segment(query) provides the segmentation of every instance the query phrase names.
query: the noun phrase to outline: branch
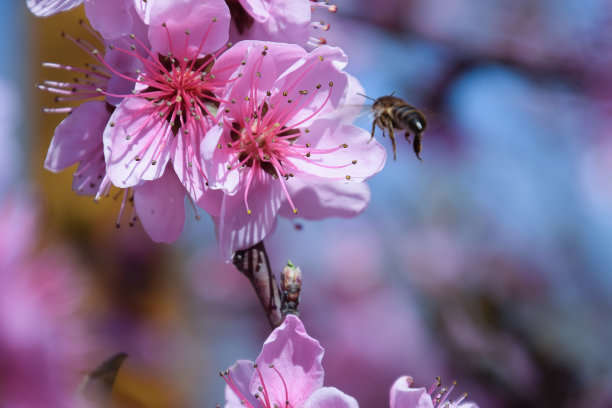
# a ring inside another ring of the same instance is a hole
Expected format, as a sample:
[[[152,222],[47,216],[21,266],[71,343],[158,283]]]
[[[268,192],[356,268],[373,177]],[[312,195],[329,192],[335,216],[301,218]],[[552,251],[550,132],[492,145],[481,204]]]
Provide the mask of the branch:
[[[281,313],[281,295],[280,290],[274,275],[271,269],[269,260],[264,246],[263,241],[245,250],[241,250],[236,252],[232,260],[235,267],[249,279],[263,307],[269,322],[273,329],[279,326],[283,320],[283,316]]]

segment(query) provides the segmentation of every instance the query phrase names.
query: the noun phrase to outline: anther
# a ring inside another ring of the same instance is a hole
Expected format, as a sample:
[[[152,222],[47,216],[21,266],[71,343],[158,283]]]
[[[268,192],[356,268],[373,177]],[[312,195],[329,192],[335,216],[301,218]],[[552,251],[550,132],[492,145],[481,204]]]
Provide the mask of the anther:
[[[323,56],[319,56],[319,60],[322,61],[324,61],[324,57]]]
[[[349,180],[351,179],[351,176],[350,175],[346,175],[346,179]]]
[[[352,160],[352,164],[357,164],[357,160]]]
[[[140,161],[141,160],[140,155],[139,157],[138,155],[134,157],[135,162],[136,161]]]
[[[332,87],[333,87],[333,82],[329,82],[329,86]]]

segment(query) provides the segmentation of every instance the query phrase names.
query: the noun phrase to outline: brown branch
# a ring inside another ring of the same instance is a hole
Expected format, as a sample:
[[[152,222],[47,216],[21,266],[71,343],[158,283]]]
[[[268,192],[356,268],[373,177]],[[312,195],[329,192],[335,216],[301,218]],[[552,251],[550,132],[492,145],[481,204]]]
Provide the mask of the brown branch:
[[[283,316],[281,313],[281,295],[279,287],[271,268],[270,263],[263,242],[259,243],[245,250],[237,251],[232,260],[235,267],[249,279],[263,307],[269,322],[273,329],[279,326],[283,320]]]

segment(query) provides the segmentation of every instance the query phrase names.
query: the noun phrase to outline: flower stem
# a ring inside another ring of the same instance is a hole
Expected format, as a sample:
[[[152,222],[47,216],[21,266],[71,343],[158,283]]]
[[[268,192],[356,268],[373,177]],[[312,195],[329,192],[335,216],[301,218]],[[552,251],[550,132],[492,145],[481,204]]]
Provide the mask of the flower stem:
[[[270,324],[273,329],[279,326],[282,322],[284,317],[281,313],[281,295],[279,286],[272,271],[266,250],[262,241],[245,250],[241,250],[236,252],[233,258],[233,263],[237,269],[247,277],[251,283],[264,309]]]

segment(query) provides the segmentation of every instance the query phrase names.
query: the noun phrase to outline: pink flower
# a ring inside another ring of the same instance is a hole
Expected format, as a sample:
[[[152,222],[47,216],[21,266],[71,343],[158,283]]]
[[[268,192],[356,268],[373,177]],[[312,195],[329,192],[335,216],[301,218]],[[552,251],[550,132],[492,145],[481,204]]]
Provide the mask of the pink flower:
[[[348,85],[347,75],[341,70],[346,64],[346,57],[339,48],[323,46],[310,53],[295,45],[254,41],[239,43],[231,49],[244,60],[244,76],[235,83],[229,96],[231,103],[221,105],[224,126],[215,126],[206,137],[202,146],[202,155],[207,166],[210,187],[225,192],[217,224],[220,243],[225,257],[230,257],[235,250],[247,248],[264,239],[274,228],[277,213],[290,218],[297,214],[308,219],[319,219],[332,216],[351,217],[362,212],[370,199],[367,185],[360,183],[382,169],[386,155],[385,150],[375,141],[371,141],[367,131],[327,116],[343,103]]]
[[[224,64],[223,57],[219,58],[227,39],[230,13],[222,0],[201,1],[183,0],[170,2],[157,1],[150,7],[150,24],[148,31],[149,46],[134,35],[130,48],[112,47],[116,51],[121,52],[139,61],[141,65],[137,78],[132,80],[135,85],[134,93],[118,94],[101,91],[104,95],[124,98],[118,105],[104,131],[103,140],[108,176],[115,186],[126,188],[136,186],[145,181],[158,180],[167,172],[175,173],[191,197],[199,206],[212,213],[218,213],[220,193],[211,192],[207,187],[207,175],[201,163],[199,146],[207,131],[217,123],[216,114],[218,104],[223,101],[222,95],[232,81],[231,76],[240,64],[232,65]]]
[[[304,47],[325,44],[325,39],[311,34],[313,30],[327,31],[331,26],[320,19],[316,22],[311,22],[313,11],[317,8],[325,9],[331,12],[335,12],[337,7],[326,2],[320,2],[316,0],[226,0],[232,16],[232,24],[230,30],[230,37],[231,41],[248,40],[260,40],[293,43]]]
[[[12,238],[0,240],[0,368],[0,407],[85,407],[84,403],[76,401],[75,393],[87,364],[84,359],[92,341],[85,333],[86,323],[77,312],[83,298],[83,287],[77,279],[68,253],[55,248],[39,253],[32,253],[36,234],[34,226],[37,216],[32,204],[21,195],[7,196],[0,204],[0,235]]]
[[[323,387],[324,372],[321,363],[324,351],[318,341],[308,336],[300,319],[293,315],[288,315],[280,326],[273,331],[264,343],[261,353],[255,363],[245,360],[241,360],[221,374],[226,382],[226,407],[231,408],[249,407],[336,408],[358,408],[357,400],[332,387]]]
[[[130,71],[134,71],[134,58],[125,58],[121,52],[111,50],[103,59],[108,68],[102,67],[86,69],[45,62],[44,66],[54,69],[61,69],[81,73],[85,77],[69,82],[46,81],[38,88],[57,94],[56,101],[85,100],[80,106],[52,108],[45,110],[52,113],[71,113],[55,130],[45,161],[45,167],[54,172],[62,171],[75,164],[79,164],[73,178],[73,190],[79,194],[95,196],[96,200],[108,194],[111,183],[106,171],[102,136],[116,104],[122,99],[110,96],[104,101],[96,100],[88,100],[101,96],[97,90],[120,92],[128,92],[132,83],[126,80]],[[144,228],[153,240],[159,242],[172,242],[179,236],[183,228],[185,216],[184,204],[185,190],[174,173],[169,171],[157,180],[144,183],[125,191],[117,225],[127,204],[133,200],[135,209],[130,217],[131,224],[138,216]],[[66,34],[66,38],[75,43],[89,54],[94,55],[96,49],[85,40],[73,38]],[[85,28],[91,30],[87,25],[83,24]]]
[[[469,402],[463,402],[467,394],[461,395],[458,399],[454,401],[450,398],[451,394],[457,383],[453,383],[449,388],[441,387],[441,382],[439,377],[429,391],[424,388],[413,388],[414,380],[408,376],[404,376],[397,379],[391,387],[390,396],[390,408],[479,408],[476,404]]]

